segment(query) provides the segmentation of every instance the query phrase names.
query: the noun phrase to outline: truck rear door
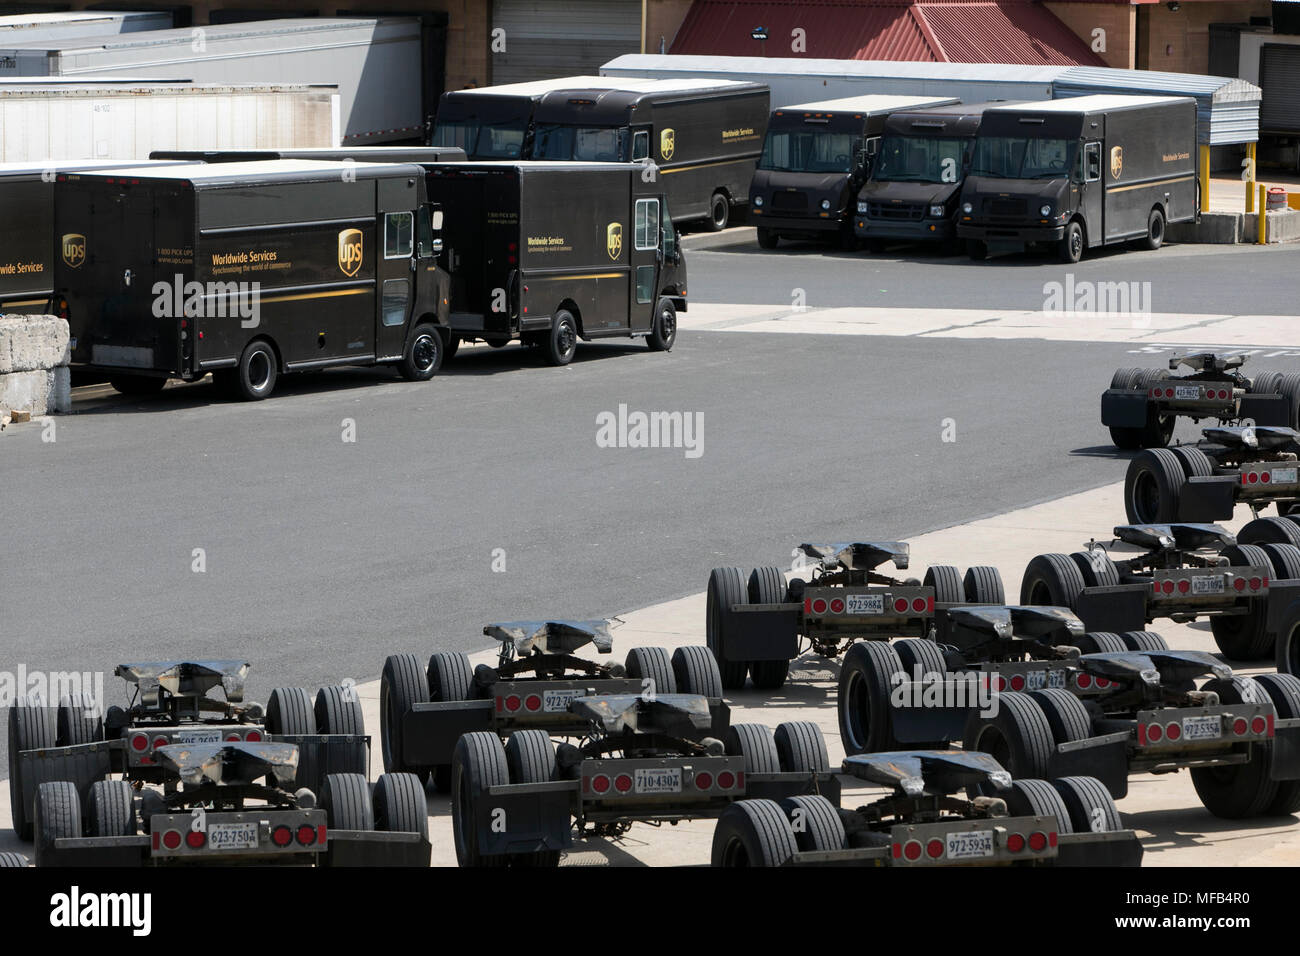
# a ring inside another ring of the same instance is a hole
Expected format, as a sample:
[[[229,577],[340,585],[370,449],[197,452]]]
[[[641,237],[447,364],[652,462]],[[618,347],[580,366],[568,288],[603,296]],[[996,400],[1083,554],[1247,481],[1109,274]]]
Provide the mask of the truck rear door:
[[[653,316],[661,265],[661,218],[663,214],[663,201],[658,197],[636,198],[634,205],[632,245],[629,254],[630,277],[628,314],[629,326],[632,331],[646,331],[650,326]]]

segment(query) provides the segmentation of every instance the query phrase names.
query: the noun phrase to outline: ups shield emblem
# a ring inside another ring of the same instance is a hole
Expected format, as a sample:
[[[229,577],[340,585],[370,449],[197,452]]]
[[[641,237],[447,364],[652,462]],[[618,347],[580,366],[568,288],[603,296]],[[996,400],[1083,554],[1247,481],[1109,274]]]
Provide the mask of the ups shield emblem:
[[[84,263],[86,252],[86,241],[83,234],[66,234],[62,236],[61,253],[63,261],[71,268],[76,269]]]
[[[609,257],[613,260],[618,260],[622,249],[622,224],[617,222],[608,223],[607,230],[607,250]]]
[[[1122,146],[1113,146],[1110,152],[1110,170],[1112,178],[1117,179],[1120,177],[1123,166]]]
[[[338,265],[343,274],[349,277],[355,276],[361,267],[363,256],[363,234],[358,228],[341,230],[338,235]]]
[[[671,128],[666,128],[661,131],[660,146],[661,159],[666,161],[671,159],[675,150],[675,131]]]

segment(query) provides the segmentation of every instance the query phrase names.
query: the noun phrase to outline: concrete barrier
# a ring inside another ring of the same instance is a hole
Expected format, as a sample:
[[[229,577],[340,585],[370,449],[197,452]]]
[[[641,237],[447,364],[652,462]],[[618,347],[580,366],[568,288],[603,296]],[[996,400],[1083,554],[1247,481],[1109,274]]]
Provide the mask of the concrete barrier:
[[[3,315],[0,319],[0,417],[9,417],[15,410],[37,416],[70,411],[69,342],[69,328],[66,320],[53,316]]]
[[[1212,212],[1202,212],[1200,223],[1181,223],[1168,225],[1168,240],[1176,242],[1216,244],[1253,243],[1257,241],[1258,213]],[[1266,235],[1268,243],[1288,242],[1300,239],[1300,211],[1286,209],[1268,212],[1266,218]]]

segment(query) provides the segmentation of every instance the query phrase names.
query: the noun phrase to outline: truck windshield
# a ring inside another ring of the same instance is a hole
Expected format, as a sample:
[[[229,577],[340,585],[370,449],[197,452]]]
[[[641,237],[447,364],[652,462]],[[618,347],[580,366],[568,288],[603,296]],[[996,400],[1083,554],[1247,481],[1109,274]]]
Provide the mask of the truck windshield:
[[[1013,179],[1063,178],[1068,177],[1077,143],[1063,139],[988,137],[977,137],[970,171],[971,175]]]
[[[447,121],[436,124],[433,139],[433,146],[456,147],[464,149],[468,158],[520,159],[525,130],[522,125],[485,125],[470,121]]]
[[[627,161],[627,147],[630,131],[626,128],[598,128],[551,125],[537,127],[532,158],[546,160],[567,160],[605,162]]]
[[[950,183],[960,182],[963,172],[965,152],[971,140],[963,138],[943,138],[924,136],[886,136],[882,141],[872,179],[878,181],[897,182]]]
[[[822,129],[812,130],[770,131],[766,138],[758,168],[771,171],[825,173],[852,173],[854,146],[859,139],[850,133],[840,133]]]

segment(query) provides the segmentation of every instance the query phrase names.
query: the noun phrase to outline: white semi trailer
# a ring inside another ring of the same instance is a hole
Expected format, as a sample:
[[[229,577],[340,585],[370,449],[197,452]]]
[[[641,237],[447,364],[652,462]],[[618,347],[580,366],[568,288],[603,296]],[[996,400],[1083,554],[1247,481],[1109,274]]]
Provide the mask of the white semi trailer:
[[[94,161],[143,159],[155,150],[215,148],[325,147],[338,145],[340,133],[339,94],[334,86],[252,84],[219,86],[172,83],[59,83],[44,85],[30,82],[0,82],[0,163],[87,160]]]
[[[426,109],[422,99],[421,23],[417,18],[385,17],[381,18],[304,18],[215,25],[67,41],[13,44],[8,50],[0,46],[0,77],[74,77],[127,76],[191,81],[196,84],[330,84],[338,87],[342,132],[341,141],[324,145],[357,145],[424,141]],[[210,137],[205,145],[217,145]]]
[[[0,47],[13,43],[59,41],[145,31],[169,29],[173,27],[173,17],[169,11],[76,11],[78,12],[16,14],[0,16]]]

